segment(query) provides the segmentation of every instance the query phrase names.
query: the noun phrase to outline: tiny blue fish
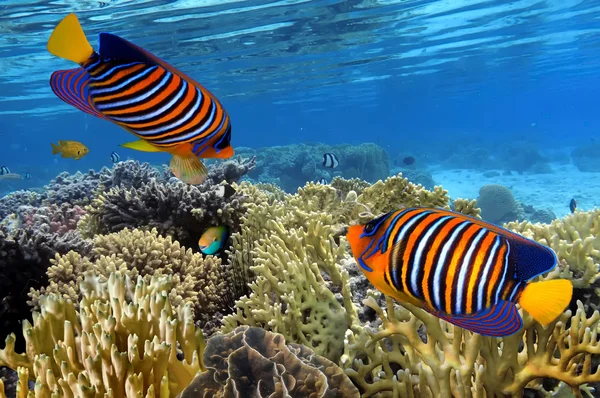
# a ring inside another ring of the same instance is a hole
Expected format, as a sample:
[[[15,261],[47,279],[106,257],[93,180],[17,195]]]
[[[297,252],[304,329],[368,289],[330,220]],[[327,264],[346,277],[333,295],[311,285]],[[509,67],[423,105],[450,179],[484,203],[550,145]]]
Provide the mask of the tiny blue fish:
[[[11,172],[9,168],[5,166],[1,166],[3,167],[0,167],[0,175],[4,175],[12,173]]]

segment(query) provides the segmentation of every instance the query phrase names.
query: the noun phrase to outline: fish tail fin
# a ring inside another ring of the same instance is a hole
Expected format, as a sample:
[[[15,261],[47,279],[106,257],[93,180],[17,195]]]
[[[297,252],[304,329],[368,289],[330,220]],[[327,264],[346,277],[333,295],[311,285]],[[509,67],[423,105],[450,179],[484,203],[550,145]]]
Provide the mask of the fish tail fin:
[[[549,280],[530,283],[526,286],[519,299],[519,303],[536,321],[545,326],[550,323],[562,314],[571,301],[573,290],[572,281],[565,279],[558,279],[554,280]]]
[[[63,150],[62,149],[60,146],[53,143],[51,143],[52,149],[52,154],[54,155],[59,153]]]
[[[54,55],[77,63],[81,65],[90,58],[94,52],[86,37],[84,32],[75,14],[71,13],[64,18],[54,29],[48,41],[47,46],[48,51]]]
[[[176,177],[189,184],[196,185],[200,184],[207,178],[207,170],[206,168],[200,159],[193,155],[189,156],[173,155],[170,164],[170,168]]]

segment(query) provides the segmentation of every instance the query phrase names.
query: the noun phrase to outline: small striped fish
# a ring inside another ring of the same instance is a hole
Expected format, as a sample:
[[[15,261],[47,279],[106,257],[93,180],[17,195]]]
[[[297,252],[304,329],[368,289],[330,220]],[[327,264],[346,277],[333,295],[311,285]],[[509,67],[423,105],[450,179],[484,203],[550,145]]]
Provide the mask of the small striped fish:
[[[0,169],[0,175],[4,175],[9,174],[11,173],[10,169],[6,166],[1,166]]]
[[[113,164],[118,163],[120,161],[120,157],[117,153],[113,151],[110,156]]]
[[[76,16],[71,13],[57,25],[48,42],[48,49],[53,55],[79,63],[80,68],[57,71],[52,74],[50,84],[55,94],[64,101],[85,112],[112,122],[137,136],[140,140],[122,145],[127,148],[148,152],[167,152],[173,155],[170,166],[175,176],[188,183],[199,184],[206,178],[206,169],[199,158],[228,158],[235,154],[230,144],[231,134],[230,118],[219,101],[204,87],[169,64],[141,48],[115,35],[104,33],[99,34],[99,53],[95,52],[88,42]]]
[[[323,156],[323,160],[322,164],[324,167],[331,168],[335,168],[339,165],[339,161],[336,155],[332,153],[325,153]]]
[[[451,211],[423,208],[409,208],[386,214],[364,225],[350,226],[347,236],[355,259],[371,283],[382,292],[399,300],[416,305],[443,319],[463,328],[488,336],[506,336],[514,333],[522,327],[522,320],[516,306],[517,302],[540,323],[548,324],[562,313],[571,300],[573,286],[569,280],[554,280],[529,283],[527,281],[554,268],[557,262],[556,256],[551,249],[495,225]]]

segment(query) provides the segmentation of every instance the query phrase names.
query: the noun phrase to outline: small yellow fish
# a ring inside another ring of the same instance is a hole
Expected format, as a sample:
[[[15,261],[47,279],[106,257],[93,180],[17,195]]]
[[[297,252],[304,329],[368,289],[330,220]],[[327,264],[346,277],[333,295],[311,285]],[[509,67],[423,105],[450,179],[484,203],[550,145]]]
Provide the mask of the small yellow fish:
[[[62,158],[74,158],[75,160],[79,160],[89,152],[89,150],[86,146],[79,142],[75,141],[69,141],[59,140],[57,144],[51,143],[52,149],[52,155],[60,153]]]

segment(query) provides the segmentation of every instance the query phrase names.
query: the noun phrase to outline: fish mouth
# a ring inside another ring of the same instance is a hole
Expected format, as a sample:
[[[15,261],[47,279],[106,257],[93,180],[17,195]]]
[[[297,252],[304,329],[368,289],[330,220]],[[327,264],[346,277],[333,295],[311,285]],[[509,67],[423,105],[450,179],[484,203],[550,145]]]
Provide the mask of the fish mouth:
[[[207,248],[207,246],[205,245],[199,245],[199,248],[202,250]]]

